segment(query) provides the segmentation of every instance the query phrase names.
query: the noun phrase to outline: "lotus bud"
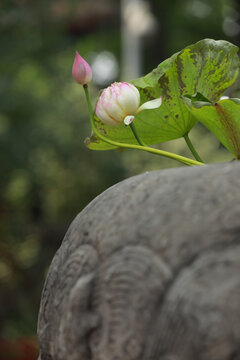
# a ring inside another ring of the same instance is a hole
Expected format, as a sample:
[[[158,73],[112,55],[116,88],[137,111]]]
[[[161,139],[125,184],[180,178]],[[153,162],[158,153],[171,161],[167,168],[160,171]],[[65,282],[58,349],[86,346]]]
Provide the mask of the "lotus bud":
[[[72,69],[72,75],[75,81],[80,84],[82,85],[86,85],[87,84],[91,81],[92,77],[92,72],[91,68],[87,62],[83,59],[77,51],[76,52],[76,53]]]
[[[96,108],[96,114],[99,119],[103,122],[110,125],[119,125],[124,122],[126,125],[130,125],[134,118],[136,114],[143,110],[148,109],[154,109],[159,107],[162,102],[162,98],[155,99],[147,102],[140,106],[140,95],[138,89],[134,85],[124,82],[115,82],[110,86],[103,91],[97,103]]]

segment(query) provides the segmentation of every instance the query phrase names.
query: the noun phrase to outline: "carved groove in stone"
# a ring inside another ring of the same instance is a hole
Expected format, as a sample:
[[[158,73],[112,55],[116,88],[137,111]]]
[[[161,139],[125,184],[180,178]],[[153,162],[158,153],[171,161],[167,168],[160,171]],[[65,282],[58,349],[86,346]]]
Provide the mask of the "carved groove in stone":
[[[166,283],[171,278],[171,273],[167,266],[150,250],[141,246],[127,246],[114,254],[104,263],[99,268],[94,295],[93,306],[102,316],[101,326],[97,331],[93,333],[90,339],[92,359],[100,360],[114,358],[129,360],[138,359],[142,353],[144,348],[145,329],[149,326],[155,311],[158,299],[155,294],[161,294]]]
[[[69,254],[65,259],[64,255],[65,251],[65,244],[56,254],[49,271],[42,297],[41,304],[41,310],[39,316],[38,333],[40,339],[44,339],[41,348],[41,354],[38,360],[46,360],[48,355],[51,359],[65,359],[74,360],[75,356],[71,345],[69,350],[68,344],[75,344],[80,340],[79,352],[84,354],[88,353],[87,347],[85,339],[90,331],[96,326],[97,318],[89,309],[89,297],[91,292],[93,277],[98,265],[98,256],[95,250],[89,245],[82,245],[76,252]],[[85,319],[79,324],[79,318]],[[70,330],[74,327],[75,331]],[[52,296],[48,295],[52,292]]]
[[[158,335],[151,340],[148,344],[148,349],[146,349],[145,358],[151,360],[160,358],[161,359],[191,360],[196,358],[196,349],[201,349],[201,357],[199,353],[199,359],[221,360],[232,359],[232,355],[237,353],[240,359],[240,306],[239,302],[240,296],[240,244],[238,240],[238,245],[236,242],[211,249],[200,254],[190,266],[184,267],[175,279],[171,286],[165,294],[163,302],[154,323],[152,327],[152,332],[158,331]]]

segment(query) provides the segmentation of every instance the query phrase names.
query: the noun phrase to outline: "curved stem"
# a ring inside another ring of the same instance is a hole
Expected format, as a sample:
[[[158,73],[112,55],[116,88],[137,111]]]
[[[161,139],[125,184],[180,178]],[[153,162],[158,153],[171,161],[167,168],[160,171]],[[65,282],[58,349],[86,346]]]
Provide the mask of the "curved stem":
[[[197,161],[204,163],[203,162],[201,158],[194,147],[188,135],[188,133],[184,135],[184,138],[191,152]]]
[[[132,122],[130,125],[129,125],[136,139],[140,145],[145,146],[146,146],[146,145],[138,134],[135,126]]]
[[[105,142],[120,148],[128,148],[141,150],[167,157],[172,159],[190,166],[199,165],[205,165],[201,162],[199,162],[179,155],[165,151],[153,148],[146,146],[131,144],[123,143],[119,142],[109,139],[100,133],[96,127],[94,122],[93,111],[91,101],[88,90],[88,85],[83,85],[87,101],[89,112],[92,129],[94,133],[95,133],[97,137]]]

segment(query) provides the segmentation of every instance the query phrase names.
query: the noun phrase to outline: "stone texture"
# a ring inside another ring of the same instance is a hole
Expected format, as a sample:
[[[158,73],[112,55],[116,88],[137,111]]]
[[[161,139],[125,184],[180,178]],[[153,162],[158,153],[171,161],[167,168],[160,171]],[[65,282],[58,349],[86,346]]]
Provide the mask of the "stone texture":
[[[75,218],[51,264],[43,292],[39,316],[38,330],[41,352],[39,359],[46,360],[240,360],[240,162],[201,167],[168,169],[144,174],[130,178],[110,188],[95,199]]]

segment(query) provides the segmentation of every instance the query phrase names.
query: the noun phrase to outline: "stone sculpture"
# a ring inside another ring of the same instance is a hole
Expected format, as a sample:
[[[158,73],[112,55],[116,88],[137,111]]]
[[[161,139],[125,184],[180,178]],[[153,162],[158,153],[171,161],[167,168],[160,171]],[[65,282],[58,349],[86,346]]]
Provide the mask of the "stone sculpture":
[[[126,180],[110,188],[95,199],[75,218],[51,264],[43,292],[39,316],[38,332],[40,344],[39,360],[240,360],[240,163],[236,161],[230,163],[189,168],[185,167],[146,173]]]

